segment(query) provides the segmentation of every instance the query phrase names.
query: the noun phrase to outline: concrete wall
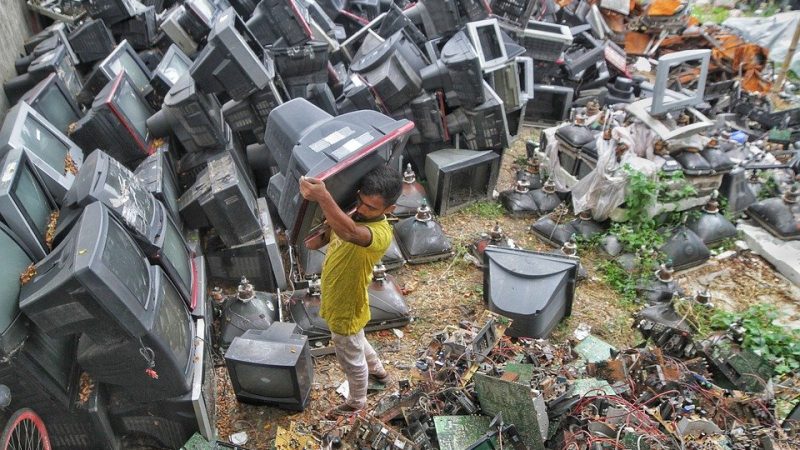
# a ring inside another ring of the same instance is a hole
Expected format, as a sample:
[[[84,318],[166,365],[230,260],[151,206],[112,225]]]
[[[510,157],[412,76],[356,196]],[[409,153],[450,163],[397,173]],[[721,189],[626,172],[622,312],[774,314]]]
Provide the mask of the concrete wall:
[[[23,53],[23,41],[31,34],[28,21],[29,11],[24,0],[0,0],[0,45],[0,78],[3,82],[17,75],[13,66],[15,59]],[[4,93],[0,93],[0,121],[4,117],[9,107],[14,105],[9,105]]]

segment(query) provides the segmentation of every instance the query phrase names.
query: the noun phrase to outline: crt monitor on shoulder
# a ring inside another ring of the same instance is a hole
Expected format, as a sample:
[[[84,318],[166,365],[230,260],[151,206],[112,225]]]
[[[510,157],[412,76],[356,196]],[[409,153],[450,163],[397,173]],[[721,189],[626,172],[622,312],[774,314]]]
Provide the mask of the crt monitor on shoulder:
[[[235,338],[225,355],[226,363],[237,398],[243,402],[268,404],[291,410],[303,410],[310,399],[309,395],[313,379],[313,364],[307,339],[293,323],[275,322],[267,330],[248,330],[241,336]]]
[[[71,140],[28,104],[21,101],[8,112],[0,133],[0,155],[5,153],[14,148],[24,149],[53,197],[59,205],[64,195],[71,186],[74,179],[74,175],[80,168],[83,162],[83,151]]]
[[[42,259],[49,251],[52,236],[48,236],[53,214],[58,208],[55,202],[48,192],[27,155],[22,149],[12,149],[5,157],[0,164],[0,220],[10,227],[20,238],[37,260]]]
[[[341,207],[348,208],[355,203],[357,186],[361,178],[371,170],[388,162],[402,151],[414,126],[412,122],[405,120],[396,120],[375,111],[357,111],[325,119],[325,113],[304,99],[294,99],[275,108],[268,118],[265,142],[276,141],[270,148],[278,161],[278,166],[287,167],[282,173],[272,176],[268,192],[270,198],[278,208],[280,217],[289,233],[291,243],[302,240],[311,228],[321,221],[321,211],[317,204],[303,200],[299,193],[299,180],[302,175],[323,180],[334,198]],[[286,131],[274,124],[294,122],[294,126]],[[313,127],[307,127],[307,121],[315,122]]]

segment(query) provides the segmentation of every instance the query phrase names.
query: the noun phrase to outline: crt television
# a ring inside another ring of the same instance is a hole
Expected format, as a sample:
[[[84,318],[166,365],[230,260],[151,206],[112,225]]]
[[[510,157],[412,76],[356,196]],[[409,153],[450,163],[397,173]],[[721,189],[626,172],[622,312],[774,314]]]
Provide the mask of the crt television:
[[[478,201],[490,198],[496,185],[499,169],[500,155],[490,150],[481,151],[460,149],[444,149],[429,153],[426,157],[425,170],[428,194],[436,214],[442,215],[456,210]]]
[[[28,104],[21,101],[8,112],[0,133],[0,155],[7,153],[10,149],[17,148],[24,149],[53,197],[59,204],[74,180],[74,175],[80,168],[83,162],[83,151],[71,140]]]
[[[165,96],[182,75],[188,72],[193,61],[175,44],[171,44],[161,61],[151,75],[150,83],[158,95]]]
[[[190,390],[194,364],[193,343],[196,331],[182,298],[160,268],[154,267],[150,299],[155,317],[151,328],[138,337],[119,335],[113,339],[95,339],[88,333],[84,333],[80,338],[77,350],[77,361],[97,381],[124,387],[134,397],[152,400],[162,399],[184,394]],[[153,368],[159,377],[154,378],[145,373],[151,360],[154,364]]]
[[[62,133],[67,133],[69,125],[77,121],[81,118],[82,114],[73,95],[59,77],[54,72],[39,83],[22,97],[21,101],[28,103],[29,105],[46,119]]]
[[[179,213],[178,199],[181,193],[174,170],[174,166],[169,153],[169,150],[166,145],[158,147],[154,153],[146,158],[135,170],[134,174],[144,187],[166,206],[172,218],[180,228],[182,226],[181,219]]]
[[[291,243],[302,240],[313,226],[321,220],[321,210],[316,203],[305,201],[299,193],[299,176],[308,176],[324,180],[334,199],[343,207],[347,207],[355,202],[356,186],[361,177],[374,168],[386,163],[401,153],[415,124],[406,120],[395,120],[375,111],[358,111],[331,117],[304,99],[294,99],[278,107],[269,115],[265,138],[280,167],[285,167],[284,171],[271,177],[268,192],[270,198],[277,207],[280,217],[289,233]],[[309,127],[309,122],[315,122],[313,127]]]
[[[228,8],[217,17],[205,48],[199,53],[190,69],[190,73],[201,89],[209,93],[225,92],[234,100],[241,100],[266,86],[274,76],[274,65],[271,58],[232,8]]]
[[[91,108],[84,117],[75,124],[72,131],[72,138],[87,152],[97,148],[103,148],[113,157],[127,166],[133,167],[150,154],[149,139],[146,121],[154,112],[137,91],[131,78],[123,71],[103,88],[93,102]]]
[[[60,241],[77,220],[83,208],[93,202],[100,201],[113,212],[127,227],[135,238],[146,243],[155,242],[163,220],[162,211],[157,206],[154,196],[142,186],[133,173],[100,149],[97,149],[88,156],[72,187],[64,197],[58,226],[56,232],[56,241]]]
[[[137,91],[144,97],[148,95],[152,90],[150,83],[151,75],[150,71],[127,40],[123,40],[117,46],[105,59],[98,64],[97,68],[102,74],[100,87],[113,80],[122,72],[126,72],[130,78]]]
[[[30,252],[39,260],[45,257],[49,250],[48,232],[53,212],[57,210],[57,205],[48,192],[27,155],[22,149],[11,149],[0,164],[0,220],[16,233]]]
[[[307,406],[313,381],[313,364],[307,339],[293,323],[275,322],[267,330],[248,330],[241,336],[235,338],[225,354],[226,365],[238,400],[249,403],[268,404],[291,410],[302,410]]]

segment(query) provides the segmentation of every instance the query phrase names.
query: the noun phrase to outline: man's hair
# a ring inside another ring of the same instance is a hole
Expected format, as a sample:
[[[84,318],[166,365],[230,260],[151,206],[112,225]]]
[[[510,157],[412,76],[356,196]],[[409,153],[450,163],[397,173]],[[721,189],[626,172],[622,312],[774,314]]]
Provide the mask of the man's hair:
[[[387,166],[379,166],[368,173],[361,179],[360,190],[363,195],[380,195],[383,199],[386,207],[394,204],[402,193],[402,177],[398,171]]]

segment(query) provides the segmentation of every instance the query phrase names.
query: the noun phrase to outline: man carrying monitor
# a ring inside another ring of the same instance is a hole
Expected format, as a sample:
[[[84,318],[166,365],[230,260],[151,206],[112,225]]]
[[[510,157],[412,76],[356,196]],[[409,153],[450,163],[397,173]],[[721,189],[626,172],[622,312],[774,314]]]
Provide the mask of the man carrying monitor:
[[[304,198],[318,203],[325,216],[329,229],[323,239],[305,242],[307,247],[316,249],[329,242],[322,270],[321,288],[322,296],[320,315],[326,322],[331,330],[337,359],[345,374],[349,385],[349,395],[346,402],[330,411],[332,415],[351,414],[365,408],[369,378],[384,383],[390,379],[376,352],[365,338],[364,327],[370,319],[370,312],[367,288],[371,280],[373,266],[381,260],[392,240],[392,229],[385,216],[392,212],[402,191],[402,178],[399,172],[384,165],[373,170],[362,178],[357,196],[357,207],[352,215],[346,214],[337,204],[322,181],[312,178],[300,177],[300,191]]]

